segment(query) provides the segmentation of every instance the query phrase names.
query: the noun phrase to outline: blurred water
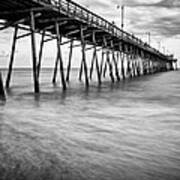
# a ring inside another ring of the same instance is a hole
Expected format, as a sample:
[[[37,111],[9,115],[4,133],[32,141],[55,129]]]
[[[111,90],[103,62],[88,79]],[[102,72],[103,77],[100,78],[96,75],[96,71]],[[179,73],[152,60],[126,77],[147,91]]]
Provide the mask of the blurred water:
[[[96,81],[91,82],[91,86],[87,92],[83,84],[76,81],[78,73],[74,70],[71,78],[71,82],[66,93],[63,93],[58,82],[55,88],[51,83],[52,71],[46,70],[42,71],[41,84],[41,93],[38,97],[33,94],[32,76],[29,70],[18,70],[13,73],[13,80],[11,88],[7,95],[7,103],[0,103],[0,179],[5,180],[22,180],[26,179],[31,180],[84,180],[137,180],[176,180],[180,179],[180,88],[180,74],[178,71],[158,74],[136,78],[133,80],[128,80],[112,85],[108,79],[103,83],[101,87],[98,87]]]

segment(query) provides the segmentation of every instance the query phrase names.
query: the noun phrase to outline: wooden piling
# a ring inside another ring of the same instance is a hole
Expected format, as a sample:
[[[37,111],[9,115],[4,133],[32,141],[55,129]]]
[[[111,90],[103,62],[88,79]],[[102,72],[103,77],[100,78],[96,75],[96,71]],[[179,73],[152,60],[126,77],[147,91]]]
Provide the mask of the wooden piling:
[[[111,80],[113,84],[115,80],[114,79],[113,73],[113,69],[112,65],[110,61],[110,54],[109,50],[106,49],[106,60],[107,64],[109,67],[109,75],[111,79]],[[109,48],[107,46],[107,41],[105,37],[103,37],[104,44],[105,48]]]
[[[125,76],[124,63],[124,56],[125,56],[123,52],[121,54],[121,71],[122,79],[125,80]]]
[[[118,72],[119,73],[119,67],[118,64],[119,66],[120,54],[119,53],[121,52],[117,51],[116,58],[117,58],[117,62]],[[119,75],[119,76],[120,76],[121,75]]]
[[[134,46],[131,46],[131,55],[132,67],[132,71],[131,69],[132,73],[132,77],[135,77],[137,74],[136,67],[137,69],[136,65],[136,61],[135,48]]]
[[[150,74],[150,61],[148,57],[147,60],[147,74]]]
[[[91,61],[90,74],[90,80],[92,80],[93,71],[94,67],[94,63],[96,54],[95,53],[95,49],[93,52],[93,56]]]
[[[56,30],[57,45],[58,59],[59,57],[60,67],[61,81],[63,89],[64,90],[66,90],[66,83],[64,75],[64,71],[63,62],[60,44],[61,44],[61,38],[62,40],[60,33],[59,25],[57,21],[55,24]]]
[[[81,83],[82,79],[83,67],[83,61],[81,61],[81,63],[79,73],[79,80]]]
[[[6,88],[8,89],[10,85],[10,83],[12,71],[14,59],[14,57],[16,45],[18,32],[18,27],[16,24],[15,28],[13,40],[11,53],[9,66],[8,71],[8,73],[6,81]]]
[[[101,77],[99,65],[97,53],[96,55],[96,68],[98,81],[99,86],[101,83]]]
[[[107,63],[109,67],[109,73],[112,83],[114,83],[115,82],[113,74],[113,69],[112,65],[110,61],[110,53],[111,52],[107,51]]]
[[[86,61],[86,57],[85,46],[86,46],[84,36],[83,28],[81,25],[80,30],[81,41],[82,53],[82,60],[84,68],[85,79],[85,83],[87,88],[89,87],[88,72]]]
[[[133,78],[133,70],[132,72],[133,68],[133,64],[131,63],[133,63],[131,58],[131,54],[129,60],[129,77],[132,78]]]
[[[57,51],[57,54],[55,62],[54,70],[52,83],[55,84],[56,84],[57,71],[58,69],[59,55]]]
[[[119,72],[118,68],[117,63],[115,56],[114,48],[113,41],[111,41],[111,48],[113,49],[112,52],[112,57],[114,64],[115,68],[115,72],[117,80],[118,81],[120,81],[120,78],[118,70]]]
[[[101,57],[102,55],[101,59],[100,70],[100,76],[102,76],[103,67],[104,63],[104,51],[102,49],[102,51]]]
[[[96,63],[96,67],[98,82],[100,86],[101,83],[101,78],[99,66],[98,58],[96,46],[96,36],[94,31],[93,33],[93,37],[94,49]]]
[[[134,77],[132,75],[132,64],[131,55],[127,55],[129,56],[128,59],[128,70],[127,70],[130,78]]]
[[[106,76],[107,66],[107,62],[105,62],[105,64],[103,74],[104,79]]]
[[[34,91],[35,93],[39,93],[40,91],[39,87],[39,83],[37,73],[37,63],[36,48],[35,33],[35,21],[34,12],[32,11],[30,12],[31,22],[30,24],[31,28],[31,39],[32,53],[33,65],[33,69],[34,85]]]
[[[136,62],[133,58],[132,63],[132,76],[135,77],[136,75]]]
[[[39,78],[41,67],[42,58],[43,52],[44,43],[45,33],[45,29],[42,34],[40,46],[39,55],[39,61],[37,67],[37,74],[38,78]]]
[[[5,100],[6,99],[5,94],[5,93],[3,84],[2,75],[0,71],[0,100]]]
[[[121,64],[121,70],[122,80],[126,79],[125,78],[125,74],[124,65],[124,59],[123,46],[122,42],[120,42],[119,45],[120,56]]]
[[[130,66],[129,55],[127,53],[127,63],[126,74],[129,78],[130,74]]]
[[[66,82],[69,82],[70,73],[71,67],[72,58],[73,48],[73,42],[75,41],[71,40],[70,43],[70,49],[69,56],[69,60],[68,64],[67,69]]]
[[[136,62],[136,68],[137,76],[140,76],[141,75],[141,71],[140,64],[139,62]]]

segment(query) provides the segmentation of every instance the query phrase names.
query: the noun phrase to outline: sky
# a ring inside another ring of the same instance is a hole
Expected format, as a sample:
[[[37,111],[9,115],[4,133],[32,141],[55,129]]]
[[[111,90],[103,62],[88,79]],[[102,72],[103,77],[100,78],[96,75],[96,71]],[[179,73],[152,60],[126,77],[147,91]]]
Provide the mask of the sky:
[[[121,22],[121,14],[120,9],[117,8],[118,5],[125,5],[125,13],[124,17],[125,25],[124,29],[140,38],[144,41],[148,41],[147,33],[151,32],[151,45],[154,47],[167,54],[174,54],[176,59],[180,59],[180,0],[76,0],[77,3],[79,3],[85,7],[100,15],[111,22],[114,21],[117,26],[120,26]],[[7,67],[9,59],[9,54],[11,47],[13,32],[11,28],[0,32],[0,67]],[[18,41],[18,46],[16,50],[16,55],[15,66],[19,67],[23,67],[30,66],[31,64],[30,56],[31,52],[30,42],[30,38],[29,38]],[[55,55],[56,55],[54,47],[56,47],[56,43],[52,42],[45,46],[44,59],[46,59],[43,65],[47,67],[52,66],[52,59],[55,59]],[[67,59],[68,57],[68,48],[66,47],[63,51],[64,58]],[[78,50],[74,53],[75,58],[79,57],[78,54]],[[39,42],[39,37],[37,37],[37,41]]]

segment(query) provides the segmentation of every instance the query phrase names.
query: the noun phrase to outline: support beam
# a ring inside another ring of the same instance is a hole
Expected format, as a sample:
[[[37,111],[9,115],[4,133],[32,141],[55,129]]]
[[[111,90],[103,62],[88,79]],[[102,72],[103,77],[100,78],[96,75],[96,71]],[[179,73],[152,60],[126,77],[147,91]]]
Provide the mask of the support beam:
[[[132,78],[133,78],[134,73],[133,75],[133,67],[134,69],[133,65],[134,67],[133,63],[133,59],[132,54],[130,54],[129,57],[129,77]],[[131,53],[133,52],[129,52]]]
[[[27,33],[22,35],[21,35],[16,38],[17,39],[21,39],[31,35],[31,33]]]
[[[103,74],[104,79],[106,76],[107,66],[107,62],[105,62],[105,64]],[[107,54],[107,53],[106,52],[106,54]],[[107,57],[106,56],[106,58],[107,58]]]
[[[106,60],[107,64],[109,67],[109,73],[112,83],[114,83],[114,81],[113,70],[112,65],[110,61],[110,54],[109,50],[106,50]],[[103,39],[104,42],[104,46],[107,47],[107,41],[105,37]]]
[[[120,43],[119,44],[120,55],[121,63],[121,70],[122,80],[125,80],[125,76],[124,63],[124,59],[123,46],[122,42]]]
[[[69,18],[65,18],[59,17],[61,18],[51,18],[47,19],[49,18],[39,20],[38,22],[41,23],[51,23],[58,22],[60,25],[61,22],[72,21],[75,19],[73,18],[71,18],[67,17]]]
[[[29,20],[29,15],[28,17],[24,17],[26,18],[19,19],[15,21],[11,21],[4,24],[4,27],[2,27],[1,26],[0,31],[8,28],[12,26],[15,26],[19,24],[22,24]],[[33,18],[41,16],[41,13],[38,13],[32,17],[35,17]]]
[[[94,47],[94,51],[96,63],[96,67],[98,82],[100,86],[101,83],[101,78],[99,66],[98,58],[97,54],[96,41],[96,35],[94,31],[93,33],[93,39]]]
[[[13,11],[12,10],[8,11],[2,11],[0,12],[0,16],[4,16],[4,15],[8,16],[17,15],[18,13],[18,15],[26,13],[30,13],[30,11],[36,12],[45,11],[46,9],[46,11],[50,10],[51,12],[51,8],[49,7],[36,7],[38,8],[35,7],[30,9],[28,8],[29,9],[24,9]]]
[[[63,61],[62,57],[60,43],[61,45],[61,38],[59,26],[58,22],[55,23],[56,30],[57,40],[57,44],[58,56],[60,63],[60,67],[61,81],[63,88],[63,90],[66,90],[66,83],[64,75]]]
[[[39,78],[41,66],[43,52],[44,42],[45,35],[45,31],[43,31],[43,32],[40,45],[39,56],[39,61],[37,67],[37,74],[38,78]]]
[[[102,51],[102,57],[100,67],[100,76],[102,76],[103,67],[104,63],[104,56],[105,54],[103,50]]]
[[[130,62],[129,55],[127,53],[127,73],[126,73],[128,77],[131,77],[131,73]]]
[[[71,67],[72,56],[73,50],[73,42],[75,41],[71,40],[70,45],[69,59],[69,60],[68,64],[67,69],[66,82],[69,82],[70,73]]]
[[[57,57],[56,57],[54,70],[52,83],[55,85],[56,84],[57,70],[58,68],[59,56],[57,52]]]
[[[86,51],[94,49],[94,47],[88,47],[90,48],[86,48]],[[97,52],[102,50],[104,48],[101,47],[96,50]]]
[[[119,64],[120,56],[119,52],[120,53],[118,50],[116,55],[117,61],[117,66],[118,68],[119,66],[118,67]],[[119,71],[119,67],[118,69],[118,73]]]
[[[81,61],[80,69],[79,74],[79,81],[82,81],[82,77],[83,69],[83,61]]]
[[[117,61],[115,57],[114,47],[113,42],[112,40],[111,43],[112,53],[112,57],[115,67],[115,72],[118,83],[120,80],[120,78],[118,70]]]
[[[109,73],[112,83],[114,83],[115,82],[113,74],[113,70],[112,65],[110,61],[110,53],[111,52],[107,51],[107,63],[109,66]]]
[[[90,74],[90,80],[92,80],[92,76],[94,67],[95,55],[96,57],[95,53],[95,49],[93,52],[93,56],[91,61]]]
[[[137,60],[136,62],[136,66],[137,76],[140,76],[141,74],[141,69],[140,64]]]
[[[120,56],[121,56],[121,71],[122,79],[125,80],[125,76],[124,63],[125,54],[122,52]]]
[[[52,41],[56,39],[56,37],[50,37],[52,38],[45,39],[44,42],[45,43],[50,42],[48,41]]]
[[[87,88],[89,87],[88,72],[86,61],[86,57],[85,46],[86,46],[84,36],[83,28],[81,25],[80,30],[81,41],[82,47],[82,60],[84,68],[85,79],[85,83]]]
[[[35,93],[39,93],[40,91],[39,86],[39,82],[37,74],[37,60],[36,51],[36,47],[35,32],[35,19],[34,12],[32,11],[30,12],[31,22],[30,20],[31,24],[30,22],[31,30],[31,40],[32,52],[33,66],[33,70],[34,86],[34,91]]]
[[[136,60],[134,58],[132,61],[132,75],[133,77],[137,76],[137,70],[138,66],[137,68]]]
[[[6,100],[4,88],[3,84],[2,75],[0,71],[0,100],[4,100],[2,101]]]
[[[13,65],[14,59],[14,57],[16,45],[18,32],[18,26],[15,27],[15,28],[13,40],[11,53],[9,66],[8,71],[8,73],[6,81],[6,87],[8,90],[10,83],[11,77]]]
[[[131,46],[131,76],[134,77],[137,75],[137,71],[136,60],[135,51],[135,47],[133,46]]]

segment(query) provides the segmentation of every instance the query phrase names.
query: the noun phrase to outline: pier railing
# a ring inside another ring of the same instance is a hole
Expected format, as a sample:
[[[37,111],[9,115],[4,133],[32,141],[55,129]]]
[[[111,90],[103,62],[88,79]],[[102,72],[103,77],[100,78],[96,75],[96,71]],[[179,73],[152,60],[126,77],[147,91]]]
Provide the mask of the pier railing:
[[[87,9],[80,5],[70,0],[37,0],[38,2],[42,2],[47,3],[55,7],[59,7],[57,8],[62,12],[63,12],[69,16],[77,17],[85,21],[89,24],[93,26],[93,25],[97,26],[106,30],[110,33],[117,37],[125,38],[130,40],[134,39],[133,40],[139,43],[144,44],[142,41],[133,35],[122,30],[112,23],[111,23],[100,16]]]

